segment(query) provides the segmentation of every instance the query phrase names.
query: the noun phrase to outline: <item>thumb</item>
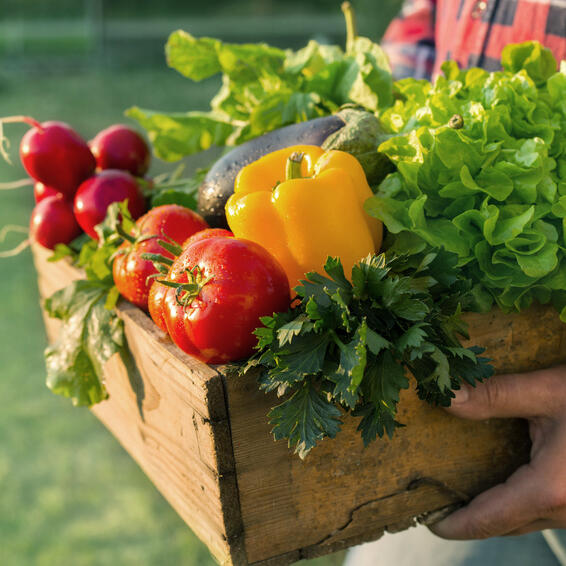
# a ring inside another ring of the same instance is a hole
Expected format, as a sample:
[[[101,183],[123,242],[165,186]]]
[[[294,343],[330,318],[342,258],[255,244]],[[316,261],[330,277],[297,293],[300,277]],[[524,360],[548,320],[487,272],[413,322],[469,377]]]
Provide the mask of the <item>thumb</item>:
[[[479,420],[491,418],[533,418],[541,416],[551,416],[563,411],[564,403],[566,396],[566,366],[559,367],[519,374],[506,374],[496,376],[474,386],[463,385],[461,390],[455,391],[456,396],[451,405],[447,410],[458,417]]]

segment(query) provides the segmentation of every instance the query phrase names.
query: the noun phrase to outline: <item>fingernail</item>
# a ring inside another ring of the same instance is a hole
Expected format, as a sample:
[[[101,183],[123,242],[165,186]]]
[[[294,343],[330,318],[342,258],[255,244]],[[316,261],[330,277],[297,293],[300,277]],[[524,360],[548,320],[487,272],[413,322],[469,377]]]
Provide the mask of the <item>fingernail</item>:
[[[469,398],[469,391],[467,387],[462,385],[461,389],[457,390],[454,391],[455,395],[455,396],[452,400],[452,405],[463,404],[467,402]]]
[[[445,538],[449,538],[446,533],[446,526],[450,522],[445,519],[442,520],[430,525],[427,525],[430,531],[434,534],[439,537]]]

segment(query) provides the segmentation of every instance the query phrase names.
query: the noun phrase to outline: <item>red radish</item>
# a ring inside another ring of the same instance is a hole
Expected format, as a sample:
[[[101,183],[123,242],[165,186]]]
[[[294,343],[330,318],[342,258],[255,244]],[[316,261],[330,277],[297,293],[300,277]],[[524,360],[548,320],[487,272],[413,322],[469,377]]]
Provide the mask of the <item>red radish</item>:
[[[94,239],[99,239],[94,227],[104,220],[109,206],[113,203],[128,200],[128,209],[133,219],[139,218],[146,210],[146,203],[141,190],[132,175],[124,171],[112,170],[106,170],[91,177],[82,183],[78,189],[74,201],[74,210],[77,221],[84,231]]]
[[[55,196],[48,196],[41,200],[34,208],[31,215],[30,224],[30,237],[33,242],[36,242],[47,248],[52,249],[59,243],[68,244],[81,234],[81,230],[75,218],[71,204],[60,195]]]
[[[98,133],[89,143],[90,148],[96,159],[97,166],[99,170],[114,169],[126,170],[138,177],[142,177],[148,170],[150,161],[150,150],[143,137],[135,130],[122,124],[118,124],[109,127]]]
[[[32,127],[23,137],[20,144],[20,156],[23,167],[33,179],[56,189],[68,198],[72,198],[81,182],[92,175],[96,166],[96,162],[86,142],[68,125],[62,122],[50,121],[42,123],[24,115],[1,119],[0,123],[24,122]]]
[[[49,196],[55,196],[59,195],[63,196],[58,190],[52,187],[46,185],[38,181],[34,185],[34,198],[36,203],[38,203],[45,198]]]

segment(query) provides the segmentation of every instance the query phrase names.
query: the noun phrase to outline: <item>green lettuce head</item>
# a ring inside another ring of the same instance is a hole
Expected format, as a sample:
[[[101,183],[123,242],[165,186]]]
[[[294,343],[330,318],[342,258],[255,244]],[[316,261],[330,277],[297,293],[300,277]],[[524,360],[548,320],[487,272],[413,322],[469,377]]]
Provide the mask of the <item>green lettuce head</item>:
[[[420,254],[431,248],[443,248],[457,255],[459,266],[474,283],[479,306],[486,309],[495,301],[503,310],[520,310],[529,306],[534,299],[543,302],[553,301],[566,318],[566,261],[565,253],[566,193],[566,64],[559,71],[552,53],[536,41],[506,46],[502,54],[502,71],[490,72],[477,68],[462,70],[451,60],[442,66],[443,74],[432,84],[424,80],[405,79],[395,84],[397,102],[382,115],[382,124],[393,136],[378,147],[396,166],[397,170],[385,178],[374,197],[367,202],[367,211],[383,221],[389,232],[388,246],[399,253]]]

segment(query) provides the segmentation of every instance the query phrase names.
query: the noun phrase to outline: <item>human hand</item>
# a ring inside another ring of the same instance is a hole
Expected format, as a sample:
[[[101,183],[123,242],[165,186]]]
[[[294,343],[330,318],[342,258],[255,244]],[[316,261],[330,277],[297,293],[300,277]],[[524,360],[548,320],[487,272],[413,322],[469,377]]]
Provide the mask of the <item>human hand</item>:
[[[532,445],[530,462],[522,466],[504,482],[480,494],[465,506],[429,528],[441,538],[462,540],[471,539],[482,539],[496,536],[524,534],[533,531],[554,528],[566,528],[566,365],[554,368],[521,374],[500,375],[490,379],[474,388],[466,387],[459,391],[448,411],[458,417],[477,420],[518,417],[528,419]]]

